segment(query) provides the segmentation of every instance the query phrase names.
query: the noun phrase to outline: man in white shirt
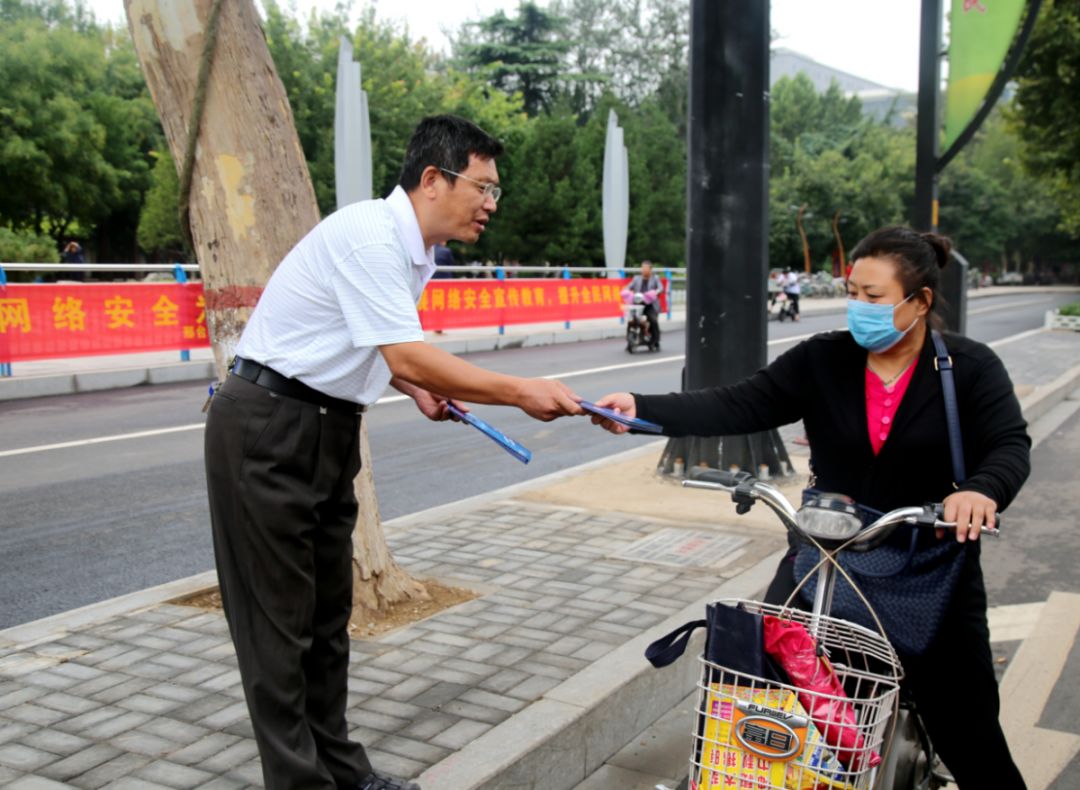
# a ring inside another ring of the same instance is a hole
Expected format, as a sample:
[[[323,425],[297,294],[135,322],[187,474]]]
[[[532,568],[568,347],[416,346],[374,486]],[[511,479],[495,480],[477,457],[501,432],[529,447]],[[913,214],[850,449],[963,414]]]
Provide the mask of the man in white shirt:
[[[358,511],[352,482],[360,467],[358,442],[361,413],[390,384],[412,397],[430,420],[448,419],[448,399],[516,406],[541,421],[582,412],[575,395],[560,382],[511,376],[486,371],[424,342],[416,304],[434,271],[433,246],[453,239],[475,244],[495,210],[501,193],[495,161],[503,146],[467,120],[439,115],[420,122],[409,144],[398,185],[388,198],[349,205],[326,218],[294,247],[273,273],[241,337],[231,375],[212,399],[207,423],[205,455],[217,570],[268,790],[352,788],[359,790],[419,790],[416,784],[374,773],[362,746],[349,740],[345,715],[352,583],[351,536]]]
[[[793,314],[793,320],[800,321],[799,306],[799,300],[801,292],[801,288],[798,274],[789,267],[785,269],[783,277],[783,290],[791,303]]]

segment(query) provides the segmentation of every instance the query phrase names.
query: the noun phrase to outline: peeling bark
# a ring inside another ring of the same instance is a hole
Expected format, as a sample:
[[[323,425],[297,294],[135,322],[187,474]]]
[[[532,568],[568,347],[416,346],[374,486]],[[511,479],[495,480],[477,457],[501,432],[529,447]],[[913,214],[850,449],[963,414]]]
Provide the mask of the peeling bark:
[[[206,293],[206,314],[218,375],[223,378],[241,334],[262,289],[279,261],[321,218],[285,91],[274,66],[252,0],[229,0],[223,3],[193,170],[190,209],[192,235]],[[183,161],[211,0],[124,0],[135,49],[175,162]],[[427,598],[426,588],[407,574],[391,557],[379,517],[365,423],[360,436],[363,467],[354,484],[360,507],[354,538],[354,603],[362,609],[377,613],[390,603]]]

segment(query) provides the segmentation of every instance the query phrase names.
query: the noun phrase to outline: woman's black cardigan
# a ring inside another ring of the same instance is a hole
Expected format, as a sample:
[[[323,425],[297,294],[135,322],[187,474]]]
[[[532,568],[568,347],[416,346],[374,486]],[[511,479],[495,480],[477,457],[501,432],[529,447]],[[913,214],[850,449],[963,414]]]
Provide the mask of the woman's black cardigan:
[[[667,436],[722,436],[758,432],[802,419],[809,439],[816,489],[849,495],[859,503],[882,511],[944,500],[954,489],[941,379],[935,367],[932,341],[928,333],[909,386],[898,408],[889,436],[876,457],[870,444],[865,397],[866,353],[846,331],[819,334],[799,344],[753,375],[732,386],[665,395],[634,395],[638,417],[661,424]],[[958,488],[986,494],[1003,510],[1015,497],[1030,471],[1030,440],[1012,384],[999,357],[985,345],[961,336],[943,335],[954,366],[967,478]]]

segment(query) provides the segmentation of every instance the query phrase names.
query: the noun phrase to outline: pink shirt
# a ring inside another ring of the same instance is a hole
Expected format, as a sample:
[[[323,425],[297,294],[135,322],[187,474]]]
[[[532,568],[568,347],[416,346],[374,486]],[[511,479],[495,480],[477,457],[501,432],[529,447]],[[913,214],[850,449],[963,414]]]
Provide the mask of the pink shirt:
[[[869,435],[873,451],[876,456],[887,439],[900,403],[911,379],[916,366],[913,362],[895,383],[886,388],[880,378],[868,368],[865,372],[866,392],[866,406]]]

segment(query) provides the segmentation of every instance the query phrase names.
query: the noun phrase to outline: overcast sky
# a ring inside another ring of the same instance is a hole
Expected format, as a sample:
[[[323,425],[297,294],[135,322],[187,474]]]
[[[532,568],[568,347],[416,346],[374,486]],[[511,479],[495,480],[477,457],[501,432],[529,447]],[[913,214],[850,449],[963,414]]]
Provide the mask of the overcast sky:
[[[781,36],[775,44],[797,51],[825,64],[892,87],[914,91],[917,86],[919,0],[771,0],[772,29]],[[380,17],[405,21],[413,38],[425,37],[436,48],[445,50],[449,47],[442,30],[455,30],[463,21],[479,19],[501,9],[513,12],[519,0],[354,0],[356,9],[372,4]],[[122,0],[86,0],[100,21],[125,23]],[[313,6],[332,10],[335,0],[283,0],[282,4],[306,13]],[[760,0],[736,0],[740,2],[756,2]]]

